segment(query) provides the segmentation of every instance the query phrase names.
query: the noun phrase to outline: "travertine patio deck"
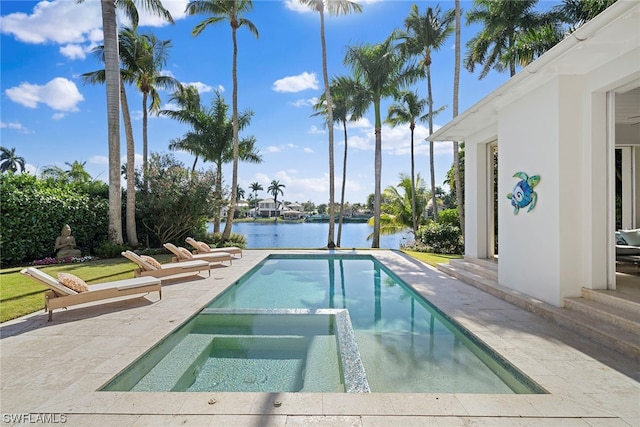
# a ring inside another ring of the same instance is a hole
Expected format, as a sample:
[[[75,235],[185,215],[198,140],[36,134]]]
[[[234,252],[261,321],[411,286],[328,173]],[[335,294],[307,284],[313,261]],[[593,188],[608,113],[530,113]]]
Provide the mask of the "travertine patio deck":
[[[163,298],[160,302],[155,295],[107,303],[80,306],[54,312],[53,322],[48,323],[46,314],[40,312],[0,325],[0,409],[3,425],[20,425],[48,419],[52,423],[63,421],[72,426],[114,425],[125,426],[193,425],[199,426],[421,426],[640,426],[640,365],[617,353],[448,276],[418,261],[394,251],[358,251],[372,254],[447,314],[455,319],[550,392],[546,395],[413,394],[263,393],[162,393],[96,392],[98,388],[270,253],[276,251],[246,250],[242,259],[234,261],[233,266],[213,269],[211,277],[163,284]],[[274,399],[282,402],[281,407],[273,407]],[[280,251],[290,253],[315,251]]]

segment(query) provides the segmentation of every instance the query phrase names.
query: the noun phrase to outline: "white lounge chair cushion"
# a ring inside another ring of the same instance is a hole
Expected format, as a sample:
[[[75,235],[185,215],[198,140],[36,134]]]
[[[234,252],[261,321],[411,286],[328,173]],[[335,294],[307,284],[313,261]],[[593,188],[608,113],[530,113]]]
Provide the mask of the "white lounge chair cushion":
[[[181,257],[187,259],[192,259],[194,258],[192,253],[188,250],[187,249],[182,247],[178,247],[178,249],[179,253],[183,256]]]
[[[54,290],[61,295],[74,295],[78,293],[72,289],[65,286],[56,280],[51,276],[33,267],[29,267],[24,270],[27,274],[40,281],[47,284],[52,290]]]
[[[624,239],[627,245],[632,246],[640,246],[640,229],[635,229],[633,230],[621,230],[619,231],[622,236]]]
[[[141,255],[140,258],[153,267],[153,269],[159,270],[162,269],[162,265],[155,259],[149,256],[143,255]]]
[[[61,272],[57,274],[58,281],[68,288],[69,288],[79,293],[88,291],[89,289],[85,281],[74,275],[69,273]]]

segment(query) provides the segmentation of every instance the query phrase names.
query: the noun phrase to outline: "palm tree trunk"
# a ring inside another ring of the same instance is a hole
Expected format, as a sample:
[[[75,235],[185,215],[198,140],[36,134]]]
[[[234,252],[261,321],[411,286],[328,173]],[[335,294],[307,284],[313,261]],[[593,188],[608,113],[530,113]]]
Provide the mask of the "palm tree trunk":
[[[411,145],[410,149],[411,163],[411,193],[412,215],[412,224],[414,236],[414,241],[417,236],[417,223],[416,200],[415,175],[415,168],[414,145],[414,135],[415,123],[412,122],[410,125],[411,135]]]
[[[124,83],[120,78],[120,89],[122,113],[125,130],[127,151],[127,173],[126,212],[126,231],[128,244],[132,247],[138,246],[135,212],[136,204],[135,181],[135,146],[133,132]]]
[[[101,0],[101,5],[104,40],[105,74],[107,105],[109,176],[109,217],[108,226],[109,242],[116,244],[123,244],[121,214],[121,208],[122,202],[120,180],[120,125],[119,121],[120,87],[119,83],[120,75],[116,13],[116,8],[114,0]]]
[[[433,214],[434,221],[438,222],[438,209],[435,190],[435,173],[434,150],[434,142],[429,140],[430,156],[430,172],[431,194]],[[429,135],[433,134],[433,104],[430,69],[430,66],[427,66],[426,69],[428,92],[429,116],[428,120],[429,124]]]
[[[220,225],[221,223],[220,212],[222,205],[222,163],[217,161],[216,170],[216,204],[214,214],[214,226],[213,233],[220,233]]]
[[[375,121],[375,149],[374,168],[375,172],[374,185],[374,227],[372,241],[372,248],[380,248],[380,242],[381,198],[381,125],[380,102],[380,98],[374,99]]]
[[[147,185],[147,178],[148,156],[148,141],[147,126],[148,122],[147,101],[148,92],[143,92],[142,104],[143,120],[143,175],[144,187],[146,191]]]
[[[460,42],[461,31],[460,27],[461,19],[460,0],[455,0],[455,56],[454,79],[453,112],[454,119],[458,114],[459,83],[460,77],[460,58],[461,40]],[[458,214],[460,225],[461,233],[464,239],[465,231],[465,218],[464,207],[463,190],[461,177],[459,153],[459,146],[458,141],[453,141],[454,166],[456,191],[456,198]]]
[[[237,88],[237,50],[236,27],[232,24],[233,55],[232,72],[233,87],[232,100],[232,116],[233,138],[233,157],[232,180],[232,188],[227,219],[225,224],[225,228],[222,237],[222,242],[229,240],[231,233],[236,204],[237,195],[238,179],[239,134]]]
[[[333,108],[329,85],[328,71],[327,66],[327,60],[326,45],[324,27],[324,14],[322,8],[319,9],[321,35],[322,57],[323,77],[325,89],[325,94],[327,113],[327,121],[329,144],[329,225],[327,247],[331,249],[336,246],[334,240],[335,214],[335,174],[334,161]]]
[[[339,248],[341,245],[341,234],[344,215],[344,205],[345,197],[346,181],[347,159],[348,149],[347,126],[347,122],[343,120],[344,138],[344,146],[343,169],[343,174],[341,192],[341,197],[339,218],[339,222],[337,234],[337,241],[336,243]]]

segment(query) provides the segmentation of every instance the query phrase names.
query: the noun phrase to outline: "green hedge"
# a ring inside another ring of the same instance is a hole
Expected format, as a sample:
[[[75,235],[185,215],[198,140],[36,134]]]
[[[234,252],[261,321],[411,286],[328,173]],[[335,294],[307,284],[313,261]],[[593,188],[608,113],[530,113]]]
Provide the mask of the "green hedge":
[[[107,240],[108,220],[108,200],[102,197],[103,191],[97,191],[95,182],[88,186],[63,184],[48,180],[41,180],[30,174],[21,174],[5,173],[0,176],[0,199],[2,203],[0,214],[0,263],[3,267],[31,261],[55,255],[54,250],[55,239],[59,236],[64,224],[69,224],[78,247],[85,256],[94,253],[94,248]]]

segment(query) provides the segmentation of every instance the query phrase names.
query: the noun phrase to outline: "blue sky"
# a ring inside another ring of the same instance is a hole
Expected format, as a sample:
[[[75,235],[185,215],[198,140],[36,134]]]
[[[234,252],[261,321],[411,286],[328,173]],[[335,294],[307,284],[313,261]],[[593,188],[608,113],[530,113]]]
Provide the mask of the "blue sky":
[[[83,85],[79,74],[99,69],[101,65],[89,50],[102,42],[100,3],[96,0],[76,4],[76,0],[30,1],[4,1],[0,2],[1,54],[1,102],[0,135],[2,146],[15,149],[26,160],[28,172],[35,173],[50,164],[66,168],[65,162],[86,162],[86,168],[93,178],[107,181],[108,176],[107,149],[106,98],[104,86]],[[274,178],[285,184],[284,199],[290,201],[324,203],[328,202],[328,138],[320,118],[311,116],[311,105],[323,91],[318,14],[298,5],[295,0],[279,1],[257,0],[247,17],[259,28],[258,40],[242,27],[238,33],[238,66],[239,110],[251,109],[255,114],[250,125],[242,135],[255,135],[263,161],[260,165],[240,163],[239,185],[249,192],[249,183],[257,181],[266,189]],[[184,11],[187,0],[163,0],[175,19],[175,25],[162,24],[157,19],[142,14],[139,32],[153,32],[162,40],[171,39],[173,45],[166,71],[183,83],[197,84],[205,104],[210,102],[217,88],[231,105],[231,31],[227,22],[208,27],[199,37],[193,37],[190,32],[205,16],[185,17]],[[348,45],[382,42],[394,29],[401,27],[413,3],[417,3],[421,12],[439,2],[381,1],[361,1],[364,13],[326,18],[326,32],[329,76],[344,75],[351,71],[342,62]],[[374,153],[373,108],[365,118],[349,127],[346,201],[363,203],[374,190]],[[397,185],[399,173],[410,173],[409,126],[393,128],[383,125],[382,187]],[[435,107],[448,106],[435,120],[436,127],[443,125],[451,119],[454,54],[452,37],[443,49],[433,55],[432,75]],[[460,114],[508,79],[508,74],[492,72],[482,81],[462,68],[461,72]],[[184,134],[189,128],[167,118],[149,116],[149,151],[168,152],[169,141]],[[128,96],[133,119],[137,163],[142,159],[142,95],[131,87]],[[429,182],[428,129],[426,124],[416,127],[416,170]],[[451,143],[437,143],[435,147],[436,183],[441,185],[453,159]],[[336,127],[335,137],[336,200],[339,200],[344,145],[341,127]],[[462,25],[463,53],[465,42],[479,31],[479,27]],[[176,157],[190,166],[194,159],[190,154],[175,152]],[[426,81],[415,85],[420,97],[426,97]],[[441,9],[454,8],[454,1],[440,1]],[[169,93],[161,92],[163,106],[168,109]],[[225,167],[226,184],[230,184],[231,168]],[[384,100],[382,108],[384,118],[391,100]],[[463,1],[461,6],[467,11],[472,3]],[[199,168],[210,168],[212,164],[198,163]],[[124,133],[121,154],[126,155]]]

